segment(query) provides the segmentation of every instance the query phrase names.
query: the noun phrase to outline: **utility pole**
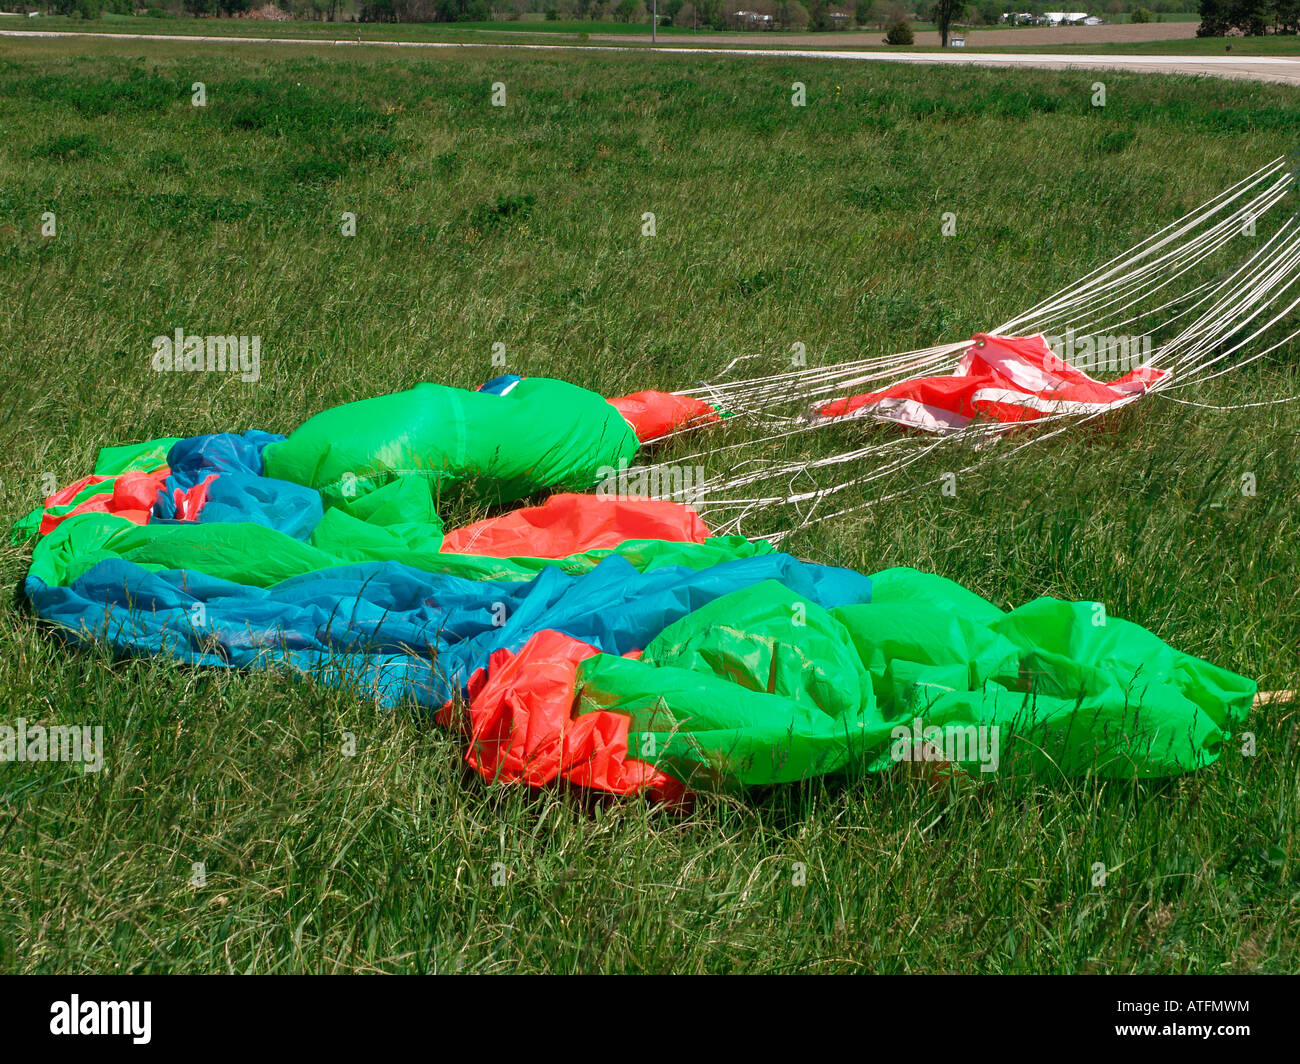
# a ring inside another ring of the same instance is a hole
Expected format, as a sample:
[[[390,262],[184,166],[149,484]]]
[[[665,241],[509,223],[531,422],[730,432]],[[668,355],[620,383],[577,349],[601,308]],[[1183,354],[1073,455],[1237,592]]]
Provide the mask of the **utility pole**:
[[[652,44],[657,43],[657,0],[652,0]]]

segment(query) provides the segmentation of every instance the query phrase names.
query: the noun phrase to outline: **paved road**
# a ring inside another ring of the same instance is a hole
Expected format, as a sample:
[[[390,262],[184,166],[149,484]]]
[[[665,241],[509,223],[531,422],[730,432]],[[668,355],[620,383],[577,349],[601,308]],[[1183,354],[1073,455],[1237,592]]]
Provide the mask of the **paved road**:
[[[1194,38],[1200,21],[1137,24],[1115,23],[1098,26],[1071,26],[962,29],[968,47],[1011,48],[1049,52],[1061,45],[1089,45],[1100,51],[1115,43],[1141,43]],[[665,35],[665,43],[755,47],[816,48],[889,50],[882,31],[859,29],[828,32],[779,30],[723,33],[705,29]],[[916,29],[914,33],[916,47],[937,50],[941,43],[937,30]],[[647,26],[643,33],[631,36],[624,34],[591,33],[589,40],[614,43],[649,39]],[[529,23],[516,23],[522,28]]]
[[[662,45],[654,48],[638,47],[635,51],[669,54],[712,55],[933,64],[961,64],[1008,68],[1017,66],[1050,69],[1121,70],[1133,72],[1217,76],[1300,85],[1300,57],[1215,55],[1197,56],[1117,54],[1051,54],[971,52],[897,52],[852,50],[708,48]],[[55,38],[64,37],[214,43],[454,49],[514,48],[536,51],[586,51],[611,52],[629,50],[617,45],[366,41],[299,38],[275,38],[17,30],[0,30],[0,37]]]

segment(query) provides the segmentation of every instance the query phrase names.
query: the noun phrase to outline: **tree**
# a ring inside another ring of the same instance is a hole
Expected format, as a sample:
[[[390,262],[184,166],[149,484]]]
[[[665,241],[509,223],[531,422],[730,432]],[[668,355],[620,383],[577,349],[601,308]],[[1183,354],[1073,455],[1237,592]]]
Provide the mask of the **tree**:
[[[895,0],[875,0],[866,11],[866,23],[875,27],[882,32],[895,23],[906,19],[906,13]]]
[[[1261,36],[1267,33],[1271,22],[1274,33],[1293,33],[1300,29],[1300,0],[1200,0],[1199,10],[1201,19],[1197,37],[1223,37],[1234,29],[1250,36]]]
[[[1262,36],[1267,32],[1268,16],[1268,5],[1266,0],[1231,0],[1229,7],[1230,17],[1234,26],[1248,36]]]
[[[940,34],[942,47],[948,47],[951,24],[960,8],[962,0],[937,0],[933,7],[931,19],[938,27]]]
[[[50,9],[54,14],[69,16],[74,16],[84,19],[96,19],[101,17],[103,13],[103,7],[102,0],[55,0]]]
[[[810,16],[808,10],[800,0],[788,0],[780,5],[777,15],[778,20],[783,28],[792,30],[801,31],[807,29],[810,23]]]
[[[1225,37],[1230,27],[1228,15],[1228,5],[1226,0],[1200,0],[1199,11],[1201,20],[1197,32],[1197,37]]]
[[[692,0],[697,14],[696,21],[699,28],[721,30],[726,28],[725,12],[721,0]]]
[[[690,0],[686,0],[674,15],[671,22],[675,26],[694,29],[698,27],[698,18],[696,10]]]
[[[914,35],[911,25],[906,19],[902,19],[890,26],[885,38],[885,42],[890,45],[909,46],[914,43]]]

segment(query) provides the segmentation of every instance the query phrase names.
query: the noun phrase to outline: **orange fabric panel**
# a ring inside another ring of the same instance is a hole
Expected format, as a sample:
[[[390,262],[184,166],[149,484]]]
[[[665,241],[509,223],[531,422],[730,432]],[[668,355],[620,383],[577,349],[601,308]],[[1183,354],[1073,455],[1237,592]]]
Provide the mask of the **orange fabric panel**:
[[[658,539],[702,544],[711,532],[691,507],[667,500],[625,499],[620,497],[566,493],[553,496],[540,506],[521,508],[503,516],[476,523],[446,534],[441,548],[444,552],[508,558],[513,557],[563,558],[587,550],[613,548],[630,539]]]
[[[576,785],[622,795],[648,791],[674,804],[685,797],[684,786],[649,764],[628,757],[629,718],[623,714],[603,711],[573,716],[577,664],[599,651],[587,643],[548,629],[534,634],[517,654],[503,649],[492,654],[485,675],[482,669],[471,682],[469,764],[490,781],[521,782],[537,787],[562,779]]]
[[[665,435],[694,423],[702,424],[721,420],[711,405],[697,398],[649,390],[609,399],[633,428],[642,443]]]

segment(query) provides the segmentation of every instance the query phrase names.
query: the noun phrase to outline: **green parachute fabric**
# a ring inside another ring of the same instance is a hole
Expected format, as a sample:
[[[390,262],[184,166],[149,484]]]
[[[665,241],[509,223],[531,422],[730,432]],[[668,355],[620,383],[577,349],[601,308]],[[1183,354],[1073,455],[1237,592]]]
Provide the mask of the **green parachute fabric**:
[[[1040,598],[1007,613],[948,580],[902,567],[872,574],[872,602],[827,610],[771,580],[719,598],[667,626],[637,655],[580,652],[552,640],[545,656],[525,648],[517,662],[502,655],[474,687],[470,709],[477,744],[470,760],[487,776],[540,782],[575,772],[590,774],[590,752],[574,751],[571,764],[543,756],[548,729],[538,723],[548,711],[554,720],[620,717],[628,722],[617,738],[618,755],[603,748],[603,776],[671,792],[675,783],[694,789],[727,789],[790,782],[847,770],[876,771],[901,761],[934,760],[954,764],[977,776],[1013,763],[1047,776],[1160,777],[1191,771],[1211,763],[1251,708],[1254,682],[1172,648],[1139,626],[1106,615],[1095,603]],[[559,711],[520,696],[548,668],[552,689],[566,676],[571,690]],[[528,714],[531,747],[510,749],[515,713]],[[560,735],[569,724],[550,724],[549,731]],[[555,668],[568,654],[570,669]]]
[[[636,432],[613,405],[597,394],[558,380],[524,377],[503,394],[452,388],[426,382],[406,391],[338,406],[312,417],[285,440],[268,445],[263,454],[265,476],[316,488],[326,505],[360,496],[405,477],[427,479],[433,495],[457,486],[481,501],[496,503],[519,499],[543,488],[584,490],[593,487],[611,471],[629,462],[639,447]]]

